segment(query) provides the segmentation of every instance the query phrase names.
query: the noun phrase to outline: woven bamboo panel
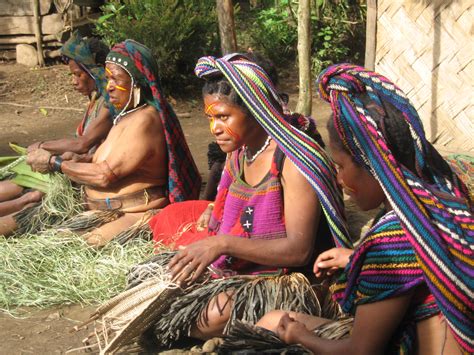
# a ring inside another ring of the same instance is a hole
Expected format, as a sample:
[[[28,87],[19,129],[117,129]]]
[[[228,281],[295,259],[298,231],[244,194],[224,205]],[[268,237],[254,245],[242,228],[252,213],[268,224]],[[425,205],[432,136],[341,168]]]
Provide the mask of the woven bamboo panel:
[[[472,35],[474,31],[473,0],[402,0],[398,1],[388,0],[377,0],[377,24],[375,69],[397,83],[408,96],[418,111],[424,123],[426,133],[430,141],[451,151],[474,152],[474,99],[473,95],[474,67],[474,55]]]

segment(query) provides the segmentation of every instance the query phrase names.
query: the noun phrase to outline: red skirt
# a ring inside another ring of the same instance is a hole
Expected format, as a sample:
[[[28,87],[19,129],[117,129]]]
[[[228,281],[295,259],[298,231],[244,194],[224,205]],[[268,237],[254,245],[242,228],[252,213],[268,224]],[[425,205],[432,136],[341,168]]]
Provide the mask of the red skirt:
[[[153,232],[153,241],[170,247],[177,250],[179,246],[184,246],[205,238],[209,235],[207,229],[200,232],[196,231],[196,225],[197,221],[208,205],[212,201],[198,200],[192,200],[183,202],[175,203],[167,206],[154,216],[149,222],[149,224]]]

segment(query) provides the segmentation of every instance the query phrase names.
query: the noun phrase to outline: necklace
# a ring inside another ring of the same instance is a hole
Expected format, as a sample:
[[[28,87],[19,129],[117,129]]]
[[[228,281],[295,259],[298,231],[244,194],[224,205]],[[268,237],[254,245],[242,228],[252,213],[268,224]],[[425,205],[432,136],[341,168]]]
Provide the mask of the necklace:
[[[248,154],[249,156],[248,146],[245,146],[244,150],[245,154],[245,159],[246,157],[247,162],[251,163],[254,162],[257,157],[269,146],[271,138],[271,136],[268,136],[265,142],[261,148],[252,156],[249,159]]]
[[[115,125],[125,116],[146,106],[147,106],[147,103],[145,103],[133,109],[126,111],[121,112],[114,120],[113,124]]]

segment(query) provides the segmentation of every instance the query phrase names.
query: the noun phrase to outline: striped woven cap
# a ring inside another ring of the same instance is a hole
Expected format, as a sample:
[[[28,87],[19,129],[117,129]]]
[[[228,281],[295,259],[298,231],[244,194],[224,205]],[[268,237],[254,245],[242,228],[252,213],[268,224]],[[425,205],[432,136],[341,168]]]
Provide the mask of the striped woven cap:
[[[195,68],[195,72],[198,77],[207,79],[217,75],[223,75],[230,83],[254,117],[309,182],[316,192],[329,225],[336,245],[350,248],[352,245],[347,228],[344,215],[344,209],[341,190],[336,181],[336,173],[334,165],[321,147],[311,138],[303,132],[295,128],[286,120],[284,115],[275,106],[273,102],[281,103],[280,98],[273,84],[263,69],[243,56],[235,53],[218,58],[208,56],[200,58]]]
[[[472,203],[466,187],[453,171],[449,176],[440,175],[430,164],[429,155],[430,144],[425,137],[422,123],[416,111],[402,91],[388,79],[381,75],[351,64],[341,64],[328,67],[317,80],[320,96],[331,104],[335,126],[343,143],[355,159],[362,163],[379,182],[398,217],[415,251],[431,293],[435,296],[438,306],[445,316],[459,343],[466,352],[474,353],[474,223]],[[384,112],[383,101],[392,104],[399,112],[408,125],[415,151],[415,172],[410,171],[396,160],[384,135],[384,129],[372,115],[360,98],[360,93],[366,93],[378,110]]]

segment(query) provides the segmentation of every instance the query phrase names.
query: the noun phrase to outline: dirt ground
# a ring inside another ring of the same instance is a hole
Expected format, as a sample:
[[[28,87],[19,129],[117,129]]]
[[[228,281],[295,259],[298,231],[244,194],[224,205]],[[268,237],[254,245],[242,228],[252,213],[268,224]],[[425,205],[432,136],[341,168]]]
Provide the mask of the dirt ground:
[[[83,114],[88,99],[74,92],[70,84],[70,78],[66,66],[56,65],[34,70],[15,64],[0,64],[0,156],[11,155],[7,142],[13,142],[26,146],[34,142],[64,137],[73,135],[76,127]],[[40,310],[31,309],[21,318],[15,318],[5,313],[0,313],[0,354],[62,354],[80,347],[86,332],[71,332],[72,328],[88,318],[94,307],[83,308],[79,305],[68,305],[50,309]],[[177,100],[170,98],[181,123],[194,158],[205,182],[207,171],[207,144],[212,141],[207,121],[204,117],[199,96],[193,98]],[[330,115],[330,107],[315,98],[313,105],[313,117],[317,118],[321,133],[327,142],[325,122]],[[290,108],[294,108],[297,89],[295,77],[287,75],[280,79],[282,85],[281,89],[290,95]],[[359,230],[368,220],[367,216],[354,213],[350,217],[350,225]]]

